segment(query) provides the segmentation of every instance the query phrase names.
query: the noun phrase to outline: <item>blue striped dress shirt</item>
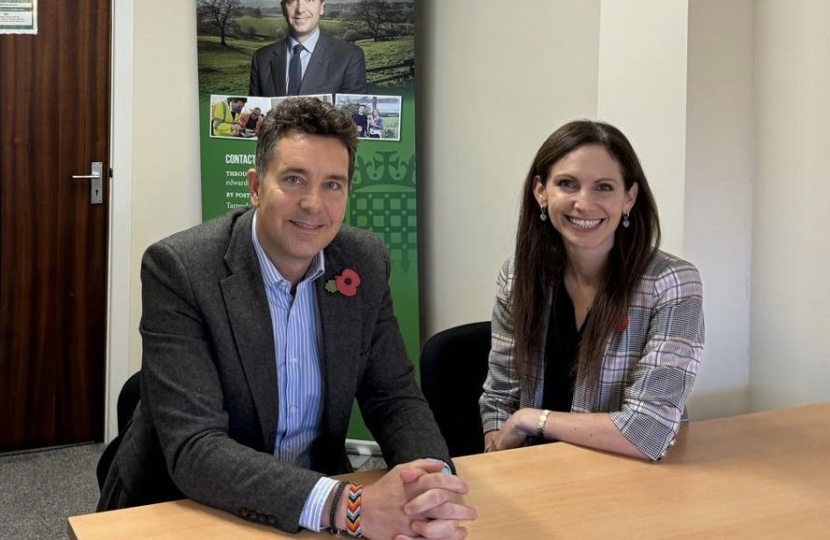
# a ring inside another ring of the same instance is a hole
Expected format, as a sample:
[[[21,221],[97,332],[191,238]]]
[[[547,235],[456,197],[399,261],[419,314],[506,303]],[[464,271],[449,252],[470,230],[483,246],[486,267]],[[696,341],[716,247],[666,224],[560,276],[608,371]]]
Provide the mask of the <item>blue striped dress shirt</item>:
[[[291,294],[292,284],[283,278],[266,254],[256,235],[257,216],[255,212],[252,225],[252,238],[262,275],[270,311],[276,354],[279,410],[274,455],[278,460],[308,469],[311,465],[310,449],[313,442],[319,435],[322,412],[322,382],[319,322],[314,281],[324,274],[325,263],[322,251],[313,258],[304,278],[297,286],[295,294]],[[328,478],[322,478],[309,495],[300,518],[300,526],[319,532],[322,513],[329,494],[337,482]]]

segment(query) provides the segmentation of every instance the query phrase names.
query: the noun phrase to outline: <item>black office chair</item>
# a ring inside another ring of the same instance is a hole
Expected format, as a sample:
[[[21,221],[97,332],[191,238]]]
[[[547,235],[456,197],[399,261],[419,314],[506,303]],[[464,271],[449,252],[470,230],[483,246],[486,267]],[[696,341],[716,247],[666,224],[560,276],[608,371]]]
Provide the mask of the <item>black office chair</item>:
[[[96,473],[99,487],[101,489],[105,480],[125,431],[140,400],[140,370],[128,378],[120,392],[117,403],[117,414],[118,434],[107,446],[99,459],[96,469]]]
[[[434,335],[427,340],[422,351],[420,361],[421,387],[449,448],[451,458],[484,452],[483,433],[478,401],[482,393],[482,385],[487,375],[490,346],[490,321],[468,324],[448,329]]]

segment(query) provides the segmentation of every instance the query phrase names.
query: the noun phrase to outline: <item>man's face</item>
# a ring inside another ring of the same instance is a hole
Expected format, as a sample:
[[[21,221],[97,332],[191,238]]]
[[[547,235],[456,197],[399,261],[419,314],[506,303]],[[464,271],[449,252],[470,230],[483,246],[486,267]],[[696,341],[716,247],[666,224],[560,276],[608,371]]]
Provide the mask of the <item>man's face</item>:
[[[233,113],[239,113],[242,109],[244,105],[244,101],[233,101],[231,105]]]
[[[358,109],[358,114],[362,116],[365,115],[365,106],[361,105],[360,105]]]
[[[284,277],[296,284],[304,275],[313,257],[330,243],[340,230],[345,214],[348,195],[348,183],[349,158],[346,146],[338,138],[291,132],[280,139],[263,179],[253,170],[249,171],[248,178],[251,202],[257,213],[257,237],[270,259]]]
[[[283,4],[283,12],[289,27],[291,35],[297,40],[301,42],[307,37],[311,35],[318,27],[320,19],[324,15],[325,3],[323,0],[285,0]]]
[[[252,111],[251,116],[256,119],[257,118],[260,116],[261,112],[262,111],[258,108],[254,108]]]

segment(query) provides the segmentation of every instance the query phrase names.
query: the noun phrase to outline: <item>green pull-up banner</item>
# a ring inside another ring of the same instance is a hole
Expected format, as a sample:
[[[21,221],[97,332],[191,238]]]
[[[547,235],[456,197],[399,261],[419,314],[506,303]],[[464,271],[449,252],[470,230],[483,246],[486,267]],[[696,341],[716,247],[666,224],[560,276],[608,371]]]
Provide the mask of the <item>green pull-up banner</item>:
[[[254,166],[259,118],[287,97],[290,60],[296,42],[290,38],[298,34],[309,48],[297,54],[306,61],[298,95],[314,95],[349,112],[361,137],[356,160],[355,174],[345,224],[372,230],[386,243],[392,264],[391,285],[394,304],[410,359],[416,360],[420,351],[419,325],[415,126],[415,48],[414,1],[344,0],[286,0],[283,7],[278,0],[196,0],[203,220],[211,219],[237,207],[249,205],[246,172]],[[359,439],[371,438],[355,408],[349,437]]]

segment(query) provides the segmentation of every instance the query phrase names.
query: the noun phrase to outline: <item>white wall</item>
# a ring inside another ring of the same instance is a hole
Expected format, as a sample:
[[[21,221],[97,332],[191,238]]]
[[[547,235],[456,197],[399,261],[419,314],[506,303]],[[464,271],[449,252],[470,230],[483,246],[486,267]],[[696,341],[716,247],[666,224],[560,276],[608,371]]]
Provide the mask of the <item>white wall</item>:
[[[133,0],[114,0],[112,42],[113,59],[111,114],[111,126],[112,140],[110,161],[114,174],[109,193],[110,230],[109,235],[107,354],[105,401],[105,439],[110,440],[118,432],[116,406],[119,393],[130,374],[130,338],[132,334],[130,291],[132,275],[131,254],[132,194],[133,84],[134,19]]]
[[[599,119],[612,123],[626,134],[639,156],[657,202],[663,237],[662,247],[669,252],[683,256],[683,232],[686,130],[687,44],[688,0],[604,0],[601,4],[599,67],[597,115]]]
[[[422,303],[422,335],[427,336],[451,326],[490,318],[499,267],[513,251],[521,187],[531,162],[542,141],[561,124],[577,117],[596,117],[599,22],[599,0],[556,0],[509,6],[502,0],[421,0],[418,26],[419,106],[418,131],[419,232]]]
[[[131,313],[130,366],[132,372],[140,368],[141,348],[138,326],[141,312],[139,270],[141,257],[148,246],[159,239],[201,222],[201,199],[199,153],[197,73],[195,6],[194,2],[172,2],[161,0],[134,1],[134,87],[132,200],[130,309]]]
[[[830,309],[830,250],[827,236],[830,229],[830,197],[827,158],[830,147],[830,39],[830,2],[818,0],[767,0],[757,2],[757,58],[755,83],[757,95],[757,168],[752,265],[752,315],[751,320],[752,358],[750,403],[753,411],[830,400],[830,362],[828,356]]]
[[[752,110],[753,12],[751,0],[721,1],[607,0],[601,3],[598,117],[616,125],[626,133],[640,157],[659,207],[663,237],[661,248],[696,263],[703,279],[707,340],[695,392],[688,406],[693,419],[745,412],[748,406],[749,362],[749,289],[752,205],[751,178],[754,163]],[[719,218],[729,214],[729,228]]]
[[[686,113],[686,158],[684,208],[684,255],[696,264],[703,278],[706,343],[695,392],[689,406],[690,414],[696,419],[744,412],[748,409],[750,280],[754,157],[753,86],[754,36],[754,0],[692,0],[689,5],[687,108]]]

